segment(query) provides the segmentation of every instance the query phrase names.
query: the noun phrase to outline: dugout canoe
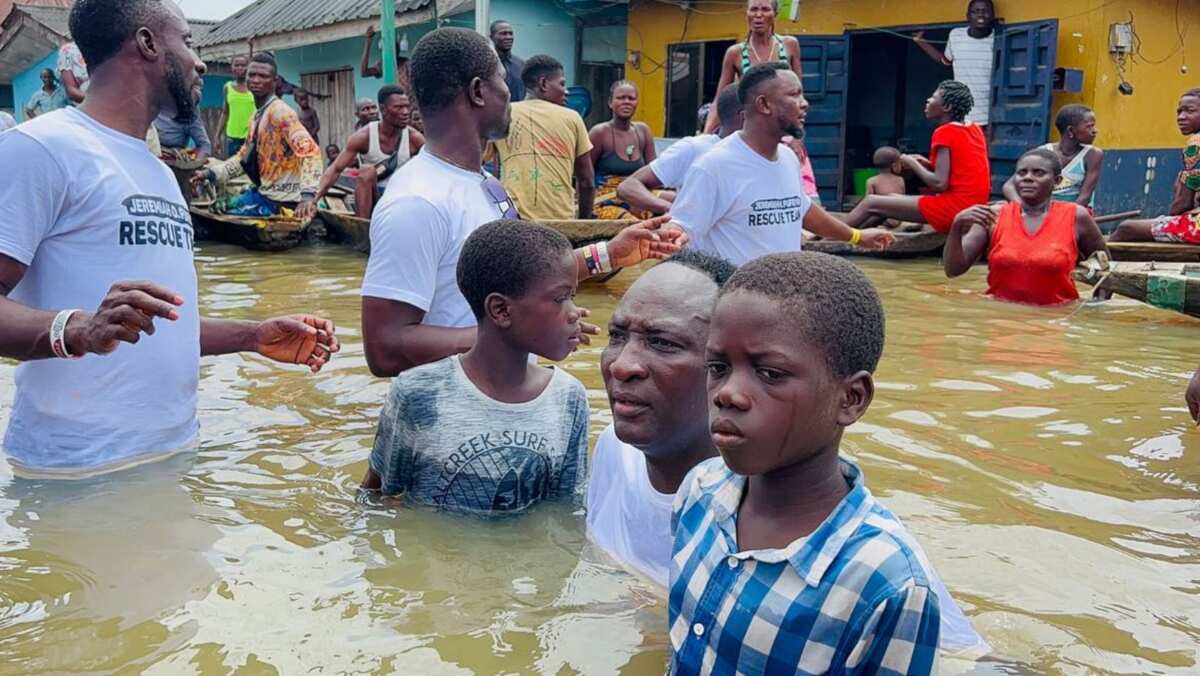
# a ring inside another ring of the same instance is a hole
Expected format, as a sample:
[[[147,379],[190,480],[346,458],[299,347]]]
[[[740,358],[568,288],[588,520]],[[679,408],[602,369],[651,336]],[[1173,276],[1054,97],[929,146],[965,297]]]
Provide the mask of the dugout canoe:
[[[566,236],[575,247],[611,239],[627,227],[639,221],[633,220],[546,220],[535,222],[556,230]]]
[[[1112,259],[1118,261],[1144,261],[1187,263],[1200,263],[1200,245],[1153,242],[1111,242],[1107,245]]]
[[[370,254],[370,219],[359,218],[339,203],[329,200],[330,208],[320,208],[318,213],[325,226],[327,239],[332,242],[350,246],[360,253]]]
[[[854,247],[845,242],[818,238],[806,239],[803,245],[804,250],[839,255],[861,256],[890,259],[898,259],[940,255],[946,241],[946,235],[935,231],[929,226],[914,224],[904,224],[892,230],[897,240],[887,250],[871,250]]]
[[[254,218],[240,217],[214,213],[204,206],[193,205],[190,209],[196,239],[220,241],[239,245],[251,250],[264,251],[281,251],[294,248],[304,242],[309,226],[307,222],[288,217]]]
[[[1195,317],[1200,317],[1200,264],[1188,263],[1140,262],[1126,261],[1110,263],[1110,271],[1099,280],[1098,286],[1114,293],[1140,301],[1156,307],[1172,310]],[[1089,283],[1089,271],[1080,266],[1074,273],[1077,280]]]

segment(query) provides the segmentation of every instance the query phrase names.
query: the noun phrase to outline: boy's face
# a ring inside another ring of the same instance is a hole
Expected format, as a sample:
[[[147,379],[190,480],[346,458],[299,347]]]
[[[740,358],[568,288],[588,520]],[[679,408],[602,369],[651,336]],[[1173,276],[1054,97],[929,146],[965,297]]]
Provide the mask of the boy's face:
[[[1200,133],[1200,97],[1190,96],[1185,96],[1180,99],[1177,111],[1177,123],[1180,130],[1184,135],[1189,135]]]
[[[539,276],[522,296],[509,299],[508,308],[508,331],[514,342],[530,352],[552,361],[560,361],[570,355],[579,344],[581,333],[580,319],[582,315],[574,302],[578,281],[578,275],[574,252],[567,253],[546,274]]]
[[[709,412],[711,436],[729,469],[742,476],[762,475],[800,464],[829,452],[837,452],[843,428],[858,419],[868,408],[873,390],[870,375],[863,373],[844,380],[834,377],[820,348],[801,338],[804,318],[784,315],[778,302],[759,293],[740,290],[724,295],[715,308],[707,346]]]
[[[1096,115],[1088,112],[1080,123],[1071,128],[1072,133],[1078,142],[1087,145],[1094,143],[1098,135]]]

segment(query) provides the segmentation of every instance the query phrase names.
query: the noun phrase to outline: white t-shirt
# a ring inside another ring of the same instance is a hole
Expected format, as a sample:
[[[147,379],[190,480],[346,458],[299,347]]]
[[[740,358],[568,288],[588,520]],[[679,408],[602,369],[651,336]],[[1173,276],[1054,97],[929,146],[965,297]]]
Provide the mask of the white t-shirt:
[[[678,188],[682,187],[684,180],[693,163],[718,144],[721,139],[717,134],[705,134],[697,136],[686,137],[677,141],[670,146],[650,164],[650,169],[664,187],[673,188]]]
[[[673,221],[686,231],[694,246],[740,265],[767,254],[800,250],[802,243],[802,224],[812,202],[804,193],[799,161],[794,152],[784,146],[778,146],[775,160],[768,160],[749,147],[738,132],[721,141],[694,164],[672,208]]]
[[[944,55],[953,65],[954,79],[968,86],[972,93],[975,105],[968,117],[967,121],[986,126],[989,122],[995,31],[984,38],[971,37],[966,26],[951,30]]]
[[[484,190],[485,173],[468,171],[447,163],[426,150],[409,161],[393,175],[372,217],[370,228],[371,252],[361,292],[365,296],[402,302],[426,311],[423,324],[453,328],[477,326],[476,319],[457,285],[457,264],[464,241],[478,227],[502,217],[511,202],[497,202]]]
[[[115,281],[150,279],[185,298],[177,321],[155,320],[156,334],[142,336],[136,345],[123,343],[107,356],[88,355],[79,360],[48,359],[23,363],[16,370],[16,391],[4,447],[15,470],[36,473],[68,473],[112,469],[191,445],[198,429],[196,410],[200,352],[197,280],[193,264],[192,227],[187,207],[172,172],[148,151],[144,139],[131,137],[104,126],[74,107],[47,113],[0,136],[0,166],[21,167],[0,180],[0,252],[29,267],[9,298],[27,306],[50,311],[74,308],[94,311]]]
[[[662,586],[667,587],[672,542],[671,525],[672,504],[676,495],[659,493],[650,483],[644,454],[638,449],[619,440],[611,424],[598,439],[593,453],[590,478],[587,490],[587,526],[589,537],[600,547],[627,567]]]

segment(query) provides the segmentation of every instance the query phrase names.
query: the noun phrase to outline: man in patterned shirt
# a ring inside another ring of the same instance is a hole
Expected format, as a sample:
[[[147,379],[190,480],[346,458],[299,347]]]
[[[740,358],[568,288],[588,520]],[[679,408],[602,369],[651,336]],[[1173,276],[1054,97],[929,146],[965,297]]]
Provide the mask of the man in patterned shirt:
[[[282,206],[296,207],[296,216],[305,220],[316,215],[316,206],[313,200],[323,168],[320,149],[303,125],[297,113],[274,94],[277,68],[274,57],[261,51],[252,57],[247,72],[247,84],[255,99],[257,111],[252,119],[247,140],[238,154],[208,169],[199,170],[193,178],[194,182],[212,181],[221,186],[242,175],[248,175],[253,185],[250,189],[215,206],[226,213],[251,216],[269,216],[277,214]]]
[[[873,376],[884,345],[884,314],[878,295],[863,273],[842,259],[818,253],[796,252],[764,256],[741,267],[722,288],[712,319],[707,345],[710,432],[721,456],[699,464],[682,483],[673,514],[674,539],[669,609],[674,674],[929,674],[933,670],[939,638],[940,609],[931,565],[897,518],[869,493],[858,465],[838,454],[843,430],[865,414],[874,396]]]

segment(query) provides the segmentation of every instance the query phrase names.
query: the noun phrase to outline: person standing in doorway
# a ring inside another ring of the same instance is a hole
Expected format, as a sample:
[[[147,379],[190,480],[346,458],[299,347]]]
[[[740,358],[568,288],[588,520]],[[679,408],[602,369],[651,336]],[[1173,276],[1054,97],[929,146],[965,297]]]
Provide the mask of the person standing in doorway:
[[[312,99],[307,90],[303,88],[297,88],[294,92],[294,99],[299,109],[299,115],[301,123],[309,133],[315,143],[319,146],[320,142],[319,132],[321,127],[319,116],[312,104]]]
[[[924,39],[924,31],[914,34],[913,39],[922,50],[937,63],[953,67],[954,80],[967,84],[974,99],[974,106],[968,115],[966,121],[979,125],[986,133],[989,122],[996,16],[993,0],[970,0],[967,9],[967,26],[951,30],[945,51],[940,51]]]
[[[590,155],[593,147],[583,120],[578,113],[565,106],[566,82],[562,64],[551,56],[537,55],[528,60],[522,73],[528,98],[512,106],[512,127],[507,137],[495,142],[505,189],[511,195],[522,218],[530,220],[592,219],[595,190],[594,169]]]
[[[522,78],[525,65],[525,61],[514,55],[512,51],[515,41],[515,30],[510,22],[503,20],[495,20],[490,27],[490,38],[505,71],[505,81],[513,101],[523,101],[526,97],[526,88]]]
[[[789,68],[803,81],[799,42],[795,37],[778,35],[775,31],[775,22],[779,7],[778,0],[747,0],[746,17],[748,30],[746,39],[728,48],[723,58],[721,75],[716,91],[720,92],[741,78],[752,66],[762,63],[782,63]],[[710,134],[715,133],[719,125],[716,96],[714,97],[703,131]]]
[[[226,157],[232,157],[237,154],[246,140],[250,121],[256,109],[253,95],[250,91],[247,82],[247,72],[250,59],[246,56],[235,56],[230,65],[235,79],[225,84],[223,92],[224,105],[219,129],[224,130]]]

